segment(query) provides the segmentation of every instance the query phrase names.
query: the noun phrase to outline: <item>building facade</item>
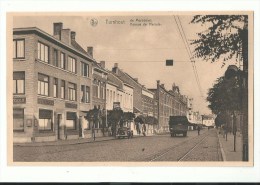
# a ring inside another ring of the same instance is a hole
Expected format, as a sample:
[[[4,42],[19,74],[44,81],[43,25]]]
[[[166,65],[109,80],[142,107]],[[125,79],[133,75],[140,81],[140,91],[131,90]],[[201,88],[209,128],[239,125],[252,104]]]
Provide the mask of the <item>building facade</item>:
[[[132,99],[133,105],[133,113],[134,111],[136,117],[141,116],[145,118],[149,116],[151,117],[155,117],[155,108],[157,107],[153,106],[156,104],[154,97],[154,93],[146,88],[145,87],[145,86],[139,83],[137,78],[134,78],[128,74],[124,72],[119,68],[117,63],[113,66],[112,72],[113,74],[125,83],[130,85],[133,89],[133,101]],[[146,124],[147,134],[152,134],[154,129],[154,125],[143,123]]]
[[[169,131],[169,117],[172,116],[186,116],[188,111],[187,102],[187,97],[183,95],[181,95],[178,87],[174,85],[173,85],[171,90],[167,90],[164,85],[160,83],[160,79],[159,81],[158,79],[156,89],[148,89],[153,92],[154,92],[155,96],[155,104],[157,103],[158,118],[159,122],[157,129],[158,129],[158,132],[165,132]]]
[[[106,88],[107,76],[107,72],[104,68],[103,60],[101,63],[94,62],[93,64],[92,73],[92,108],[94,108],[95,107],[100,109],[101,110],[105,109],[106,105]],[[89,47],[88,50],[91,53],[93,53],[93,51],[92,47]]]
[[[106,90],[107,94],[106,98],[107,110],[112,110],[114,102],[118,102],[120,104],[120,108],[124,111],[122,112],[133,112],[133,87],[126,83],[125,83],[117,77],[112,73],[109,73],[108,76],[107,86]]]
[[[215,115],[202,115],[202,124],[208,127],[214,127],[215,125]]]
[[[63,23],[54,23],[54,33],[51,35],[37,28],[17,28],[13,29],[13,130],[14,142],[21,142],[46,141],[62,139],[74,139],[80,137],[82,132],[81,127],[81,122],[84,121],[85,112],[91,108],[92,72],[91,74],[93,58],[79,46],[75,39],[76,33],[68,29],[63,29]]]

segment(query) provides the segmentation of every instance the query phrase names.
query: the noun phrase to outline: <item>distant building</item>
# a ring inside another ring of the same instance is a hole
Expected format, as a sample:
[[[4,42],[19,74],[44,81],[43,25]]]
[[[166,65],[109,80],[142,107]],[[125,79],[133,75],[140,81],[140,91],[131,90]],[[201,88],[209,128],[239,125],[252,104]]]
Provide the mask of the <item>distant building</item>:
[[[202,124],[208,127],[212,127],[215,126],[215,115],[211,115],[213,114],[209,115],[202,115]]]
[[[188,111],[187,102],[187,98],[184,96],[180,94],[179,87],[174,85],[173,85],[171,90],[168,91],[165,87],[164,84],[160,84],[160,80],[157,80],[157,85],[156,89],[148,89],[151,91],[155,93],[155,98],[157,105],[158,116],[159,122],[157,129],[158,129],[164,132],[165,131],[169,131],[169,117],[172,116],[179,116],[181,115],[186,116]]]

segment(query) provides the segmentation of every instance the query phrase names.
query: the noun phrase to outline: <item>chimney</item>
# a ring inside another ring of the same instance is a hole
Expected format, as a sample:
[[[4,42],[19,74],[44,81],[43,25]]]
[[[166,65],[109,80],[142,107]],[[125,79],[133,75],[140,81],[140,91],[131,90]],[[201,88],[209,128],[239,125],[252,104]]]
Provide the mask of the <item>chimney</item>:
[[[161,84],[160,83],[160,80],[157,80],[157,85]]]
[[[63,28],[63,23],[61,22],[57,22],[59,23],[53,23],[53,36],[58,39],[61,40],[61,31]]]
[[[102,68],[105,68],[105,61],[100,61],[100,64]]]
[[[93,59],[93,47],[87,47],[87,52]]]
[[[71,33],[70,29],[62,29],[61,32],[61,41],[65,43],[66,44],[71,45]]]
[[[119,72],[118,63],[114,63],[114,67],[112,68],[112,72],[118,75]]]
[[[71,40],[75,40],[76,34],[76,32],[75,31],[71,31]]]
[[[138,78],[134,78],[135,81],[138,82]]]

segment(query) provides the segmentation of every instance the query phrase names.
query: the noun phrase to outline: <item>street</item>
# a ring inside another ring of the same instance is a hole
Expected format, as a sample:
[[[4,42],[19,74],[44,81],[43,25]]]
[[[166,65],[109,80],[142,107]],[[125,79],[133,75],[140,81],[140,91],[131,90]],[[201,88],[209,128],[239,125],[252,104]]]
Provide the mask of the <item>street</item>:
[[[89,142],[77,144],[50,146],[39,146],[35,147],[29,146],[13,146],[14,162],[102,162],[104,161],[111,162],[115,161],[120,162],[127,161],[131,162],[168,161],[221,161],[222,159],[218,141],[217,130],[215,129],[204,129],[200,131],[200,135],[198,135],[197,131],[189,131],[187,137],[177,136],[179,137],[172,137],[168,134],[163,135],[145,136],[147,137],[137,136],[132,139],[115,139],[98,142]]]

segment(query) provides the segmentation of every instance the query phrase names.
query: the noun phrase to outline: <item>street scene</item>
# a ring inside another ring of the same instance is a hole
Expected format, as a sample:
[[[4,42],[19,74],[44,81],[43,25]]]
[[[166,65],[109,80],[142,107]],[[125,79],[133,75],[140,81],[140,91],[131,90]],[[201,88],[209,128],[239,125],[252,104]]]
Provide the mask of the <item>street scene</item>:
[[[203,130],[199,135],[194,131],[189,132],[188,137],[177,137],[174,139],[166,135],[160,135],[145,137],[136,137],[132,139],[121,139],[107,138],[107,140],[93,142],[89,142],[86,140],[76,143],[67,143],[59,144],[49,143],[49,145],[19,146],[14,148],[14,161],[38,162],[36,161],[43,162],[49,161],[53,162],[58,161],[64,162],[68,161],[73,162],[87,161],[91,162],[104,161],[110,162],[117,161],[117,162],[124,161],[134,162],[171,161],[222,161],[221,150],[219,144],[218,137],[215,129],[210,130]],[[160,143],[160,145],[156,145],[153,143]]]
[[[8,84],[12,91],[12,109],[9,114],[12,118],[9,126],[13,162],[182,162],[187,161],[224,162],[229,161],[233,162],[252,161],[252,133],[253,121],[249,122],[248,108],[253,105],[248,100],[253,91],[249,88],[253,59],[249,57],[253,44],[249,39],[252,32],[252,13],[248,12],[221,14],[207,14],[199,15],[192,13],[181,14],[169,13],[111,14],[92,14],[58,15],[39,14],[35,16],[31,14],[8,15],[14,19],[12,27],[13,51],[12,55],[13,69],[13,83]]]

